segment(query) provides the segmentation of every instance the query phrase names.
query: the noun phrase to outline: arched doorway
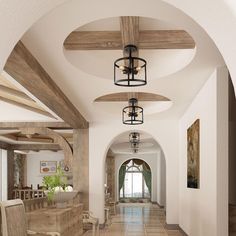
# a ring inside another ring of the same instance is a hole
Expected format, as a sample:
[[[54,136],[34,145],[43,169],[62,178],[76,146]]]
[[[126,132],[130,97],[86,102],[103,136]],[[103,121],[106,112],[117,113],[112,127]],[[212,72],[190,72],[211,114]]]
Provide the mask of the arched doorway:
[[[133,158],[126,161],[122,164],[119,170],[119,183],[118,187],[119,195],[119,201],[122,202],[144,202],[148,201],[148,203],[151,199],[152,185],[152,175],[150,166],[144,161],[140,159]]]
[[[128,140],[129,134],[134,131],[125,131],[125,132],[117,136],[110,145],[110,146],[105,159],[105,170],[104,183],[105,201],[109,197],[111,201],[118,203],[126,203],[137,202],[142,203],[151,202],[160,206],[166,208],[166,162],[164,153],[159,143],[150,134],[143,131],[139,131],[141,139],[140,137],[139,151],[135,154],[130,147],[130,144]]]

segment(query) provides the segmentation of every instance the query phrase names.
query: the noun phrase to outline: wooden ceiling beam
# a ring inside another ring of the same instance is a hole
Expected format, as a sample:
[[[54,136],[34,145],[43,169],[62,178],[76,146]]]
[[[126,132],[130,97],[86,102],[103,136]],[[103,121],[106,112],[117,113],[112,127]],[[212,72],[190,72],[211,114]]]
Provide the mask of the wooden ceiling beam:
[[[56,130],[63,130],[72,129],[70,125],[69,125],[64,122],[0,122],[0,130],[13,130],[21,128],[44,128],[42,127],[50,128]]]
[[[0,91],[11,95],[25,99],[31,101],[32,101],[34,100],[29,97],[29,96],[22,92],[15,89],[10,88],[6,86],[0,84]]]
[[[35,112],[42,115],[52,118],[56,118],[53,115],[46,111],[33,107],[27,105],[16,101],[12,100],[11,99],[0,96],[0,100],[7,103],[11,104],[15,106],[17,106],[30,111]]]
[[[8,59],[5,65],[4,70],[25,88],[45,105],[62,119],[69,124],[74,128],[88,128],[88,123],[85,119],[76,108],[65,95],[39,63],[36,59],[24,45],[20,40],[13,50]]]
[[[38,150],[53,150],[57,151],[58,150],[62,150],[62,148],[57,144],[12,144],[11,146],[10,144],[10,149],[13,150],[23,150],[21,151],[29,150],[33,150],[31,151]]]
[[[123,50],[123,44],[121,35],[120,31],[74,31],[67,37],[64,43],[65,49],[70,50]],[[186,31],[182,30],[146,30],[144,31],[139,31],[139,37],[138,48],[141,49],[192,49],[195,47],[195,43],[193,39]]]
[[[0,141],[0,149],[4,149],[9,150],[11,147],[11,145],[3,141]]]
[[[138,101],[152,102],[165,101],[171,101],[168,98],[158,94],[141,92],[121,92],[119,93],[115,93],[102,96],[95,99],[95,102],[125,102],[129,100],[130,98],[134,98],[138,99]]]
[[[127,16],[123,16],[125,17],[120,17],[120,26],[121,36],[123,48],[127,45],[134,45],[138,47],[139,41],[139,17]]]

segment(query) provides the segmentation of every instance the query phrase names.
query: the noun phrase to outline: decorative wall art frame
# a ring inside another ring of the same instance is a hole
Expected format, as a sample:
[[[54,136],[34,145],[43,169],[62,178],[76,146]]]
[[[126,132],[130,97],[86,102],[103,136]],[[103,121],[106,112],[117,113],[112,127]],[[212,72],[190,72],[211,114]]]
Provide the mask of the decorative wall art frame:
[[[65,163],[64,160],[60,160],[62,161],[59,161],[59,165],[62,171],[64,172],[66,172],[64,171],[65,167]],[[68,172],[67,170],[66,173],[70,174],[68,173],[72,173],[72,169],[68,167],[69,168]]]
[[[44,173],[45,174],[50,173],[48,174],[55,173],[57,172],[57,161],[40,161],[40,173]]]
[[[187,133],[187,187],[190,188],[196,188],[196,189],[200,188],[200,120],[198,119],[188,128]]]

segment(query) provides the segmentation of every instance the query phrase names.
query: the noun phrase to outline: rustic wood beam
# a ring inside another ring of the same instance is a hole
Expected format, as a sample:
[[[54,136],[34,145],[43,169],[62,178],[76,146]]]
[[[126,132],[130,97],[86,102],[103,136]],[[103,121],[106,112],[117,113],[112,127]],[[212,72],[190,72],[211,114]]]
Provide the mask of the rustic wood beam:
[[[64,42],[64,47],[68,50],[118,50],[122,49],[121,33],[118,31],[73,31],[66,39]]]
[[[186,31],[182,30],[145,30],[147,31],[142,31],[139,36],[139,49],[191,49],[195,48],[195,43],[193,39]]]
[[[1,136],[9,139],[15,141],[31,142],[47,143],[53,143],[53,139],[49,138],[33,137],[28,137],[30,138],[26,137],[19,136],[12,134],[4,134],[0,135]]]
[[[149,93],[141,92],[121,92],[119,93],[115,93],[102,96],[95,99],[95,102],[122,102],[127,101],[131,98],[135,98],[139,100],[137,101],[150,101],[154,102],[161,101],[171,101],[168,98],[158,94]]]
[[[70,125],[69,125],[64,122],[0,122],[0,130],[13,130],[21,128],[37,128],[35,127],[41,128],[45,127],[57,130],[66,129],[72,129]]]
[[[30,150],[48,150],[53,151],[62,150],[62,148],[57,144],[12,144],[11,146],[10,144],[10,149],[13,150],[25,151]]]
[[[74,31],[68,36],[64,42],[65,49],[70,50],[123,50],[123,44],[121,35],[121,31]],[[146,30],[144,31],[139,31],[139,37],[138,48],[141,49],[192,49],[195,47],[195,43],[193,39],[186,31],[182,30]]]
[[[13,100],[0,96],[0,100],[7,103],[17,106],[30,111],[35,112],[42,115],[52,118],[56,118],[53,115],[46,111],[33,107],[27,105]]]
[[[70,101],[52,79],[26,47],[25,47],[21,41],[19,41],[13,50],[8,59],[5,65],[4,70],[25,88],[45,105],[62,119],[69,124],[74,128],[88,128],[88,123],[85,119]]]
[[[0,149],[6,149],[7,150],[11,148],[11,145],[3,141],[0,141]]]
[[[139,17],[127,16],[123,16],[125,17],[120,17],[120,24],[121,36],[123,48],[127,45],[134,45],[138,47],[139,41]]]
[[[34,100],[29,97],[29,96],[22,92],[15,89],[10,88],[6,86],[0,84],[0,91],[11,95],[25,99],[31,101],[32,101]]]

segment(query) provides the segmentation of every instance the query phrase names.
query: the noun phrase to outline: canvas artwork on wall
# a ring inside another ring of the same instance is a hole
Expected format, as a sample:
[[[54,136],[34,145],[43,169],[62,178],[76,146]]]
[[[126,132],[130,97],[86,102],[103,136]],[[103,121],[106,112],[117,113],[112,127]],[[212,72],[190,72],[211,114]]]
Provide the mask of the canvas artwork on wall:
[[[198,119],[188,128],[187,133],[187,187],[190,188],[199,188],[200,186],[200,150],[199,146],[200,136],[200,120]]]
[[[40,161],[40,173],[56,173],[57,171],[57,161]]]

